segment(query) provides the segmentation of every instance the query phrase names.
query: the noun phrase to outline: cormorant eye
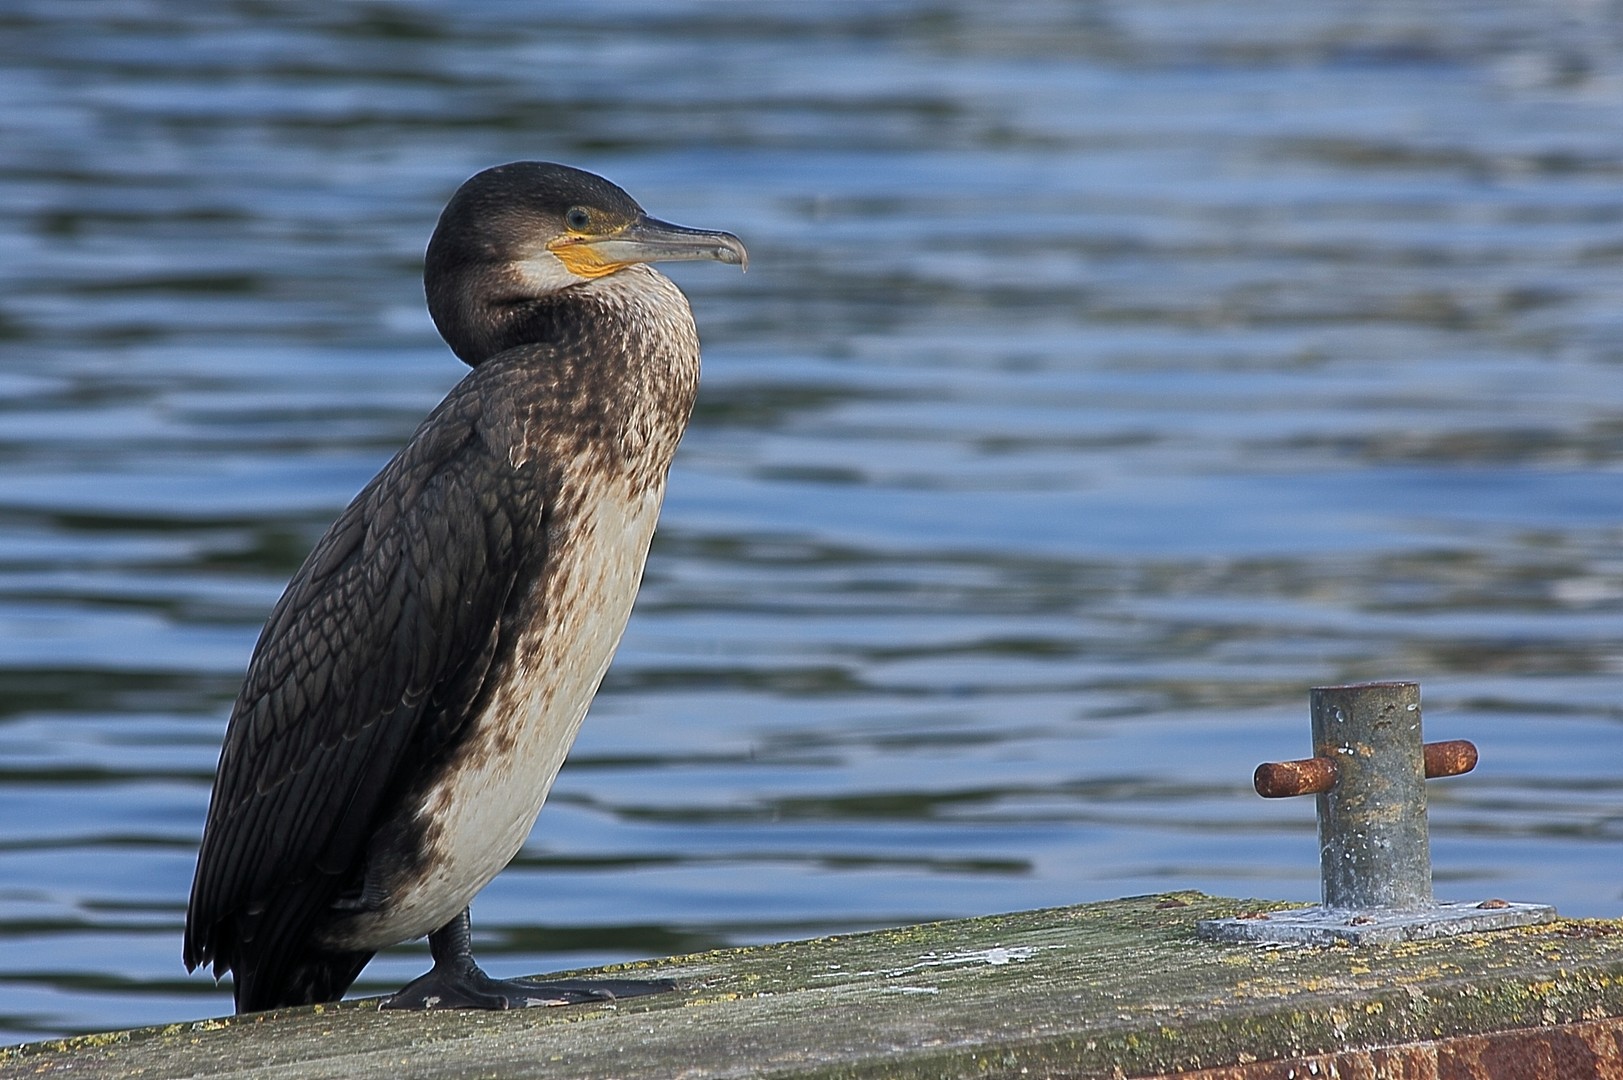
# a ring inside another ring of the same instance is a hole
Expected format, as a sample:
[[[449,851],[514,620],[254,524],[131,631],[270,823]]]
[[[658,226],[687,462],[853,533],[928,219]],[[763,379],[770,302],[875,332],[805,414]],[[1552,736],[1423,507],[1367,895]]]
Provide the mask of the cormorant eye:
[[[590,224],[592,218],[586,209],[579,207],[575,207],[568,210],[565,217],[565,223],[571,230],[584,231]]]

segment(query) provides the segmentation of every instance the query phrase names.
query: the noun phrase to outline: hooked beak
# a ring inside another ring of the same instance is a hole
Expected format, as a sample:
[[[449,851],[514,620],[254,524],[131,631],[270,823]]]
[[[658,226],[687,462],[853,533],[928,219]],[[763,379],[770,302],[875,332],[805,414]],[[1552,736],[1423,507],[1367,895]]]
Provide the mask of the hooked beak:
[[[694,229],[669,223],[643,215],[617,233],[601,236],[569,236],[547,245],[572,273],[588,278],[597,278],[632,264],[665,261],[712,260],[747,268],[748,255],[740,239],[729,232]]]

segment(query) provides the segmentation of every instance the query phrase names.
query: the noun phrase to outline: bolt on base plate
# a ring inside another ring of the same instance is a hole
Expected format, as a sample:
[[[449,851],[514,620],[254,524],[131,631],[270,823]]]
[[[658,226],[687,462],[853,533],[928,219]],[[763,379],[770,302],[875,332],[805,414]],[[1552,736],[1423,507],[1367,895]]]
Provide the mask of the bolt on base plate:
[[[1554,906],[1492,900],[1479,903],[1447,902],[1416,910],[1400,911],[1373,909],[1356,910],[1328,908],[1322,905],[1232,918],[1199,920],[1196,936],[1205,941],[1241,943],[1274,943],[1379,945],[1511,928],[1551,921],[1558,917]]]

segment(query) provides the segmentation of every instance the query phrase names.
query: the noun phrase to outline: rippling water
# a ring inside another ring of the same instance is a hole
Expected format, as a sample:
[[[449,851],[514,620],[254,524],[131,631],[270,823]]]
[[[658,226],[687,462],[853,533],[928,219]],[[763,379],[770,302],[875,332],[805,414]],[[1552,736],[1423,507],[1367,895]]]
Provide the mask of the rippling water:
[[[1307,687],[1368,677],[1422,679],[1430,735],[1477,740],[1480,771],[1430,786],[1439,894],[1553,901],[1571,915],[1623,915],[1623,12],[1602,3],[977,3],[967,0],[820,3],[167,3],[13,0],[0,15],[0,694],[0,1040],[194,1017],[229,1009],[227,994],[179,966],[182,912],[224,718],[260,623],[311,542],[463,370],[437,339],[421,305],[420,252],[445,197],[473,170],[522,156],[563,160],[609,174],[662,218],[737,231],[752,248],[750,274],[678,265],[707,343],[705,383],[625,646],[529,847],[474,905],[481,952],[499,974],[1171,888],[1313,900],[1318,893],[1311,805],[1264,803],[1248,791],[1255,763],[1307,752]],[[420,946],[380,957],[358,989],[392,989],[426,962]]]

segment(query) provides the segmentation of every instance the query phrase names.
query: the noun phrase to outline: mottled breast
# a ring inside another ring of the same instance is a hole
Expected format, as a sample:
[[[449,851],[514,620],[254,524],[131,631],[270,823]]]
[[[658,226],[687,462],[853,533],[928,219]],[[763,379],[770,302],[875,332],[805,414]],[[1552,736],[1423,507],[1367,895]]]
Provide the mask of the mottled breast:
[[[388,881],[388,895],[377,909],[345,918],[326,934],[329,943],[373,949],[425,934],[447,923],[518,853],[541,808],[618,645],[638,590],[674,452],[692,407],[698,374],[698,342],[686,301],[669,280],[645,267],[634,267],[593,283],[588,298],[597,308],[591,322],[612,334],[556,359],[519,409],[510,444],[499,449],[509,468],[547,477],[540,566],[529,577],[520,617],[493,661],[486,703],[413,805],[403,808],[420,849],[409,878]],[[389,879],[391,868],[377,868],[367,878]]]

